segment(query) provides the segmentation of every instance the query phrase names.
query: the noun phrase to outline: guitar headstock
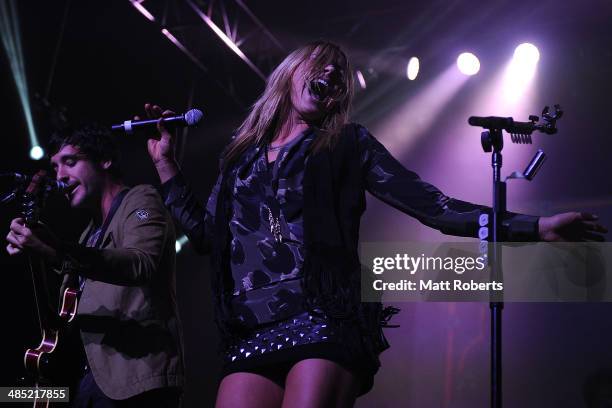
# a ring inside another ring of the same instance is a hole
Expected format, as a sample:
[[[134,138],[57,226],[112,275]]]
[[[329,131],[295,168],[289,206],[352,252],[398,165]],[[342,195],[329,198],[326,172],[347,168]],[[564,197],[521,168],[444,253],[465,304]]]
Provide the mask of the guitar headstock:
[[[44,198],[46,174],[46,170],[40,170],[33,175],[31,180],[25,190],[23,200],[22,214],[27,225],[33,225],[37,223],[39,218],[39,204]]]
[[[27,195],[28,194],[33,195],[38,195],[44,191],[46,175],[48,173],[44,170],[40,170],[34,174],[25,191]]]

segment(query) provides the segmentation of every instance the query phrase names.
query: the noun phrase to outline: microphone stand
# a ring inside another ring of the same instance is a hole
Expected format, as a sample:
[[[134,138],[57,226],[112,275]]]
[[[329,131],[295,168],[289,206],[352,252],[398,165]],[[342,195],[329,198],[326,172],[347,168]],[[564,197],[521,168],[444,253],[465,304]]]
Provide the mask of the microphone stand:
[[[501,129],[491,129],[481,133],[481,143],[485,152],[492,152],[491,161],[493,182],[492,231],[488,253],[489,263],[491,267],[490,281],[503,283],[502,258],[501,248],[497,243],[502,241],[502,221],[506,212],[506,183],[501,180],[501,170],[503,162],[502,152],[503,148],[503,135]],[[504,305],[502,292],[494,295],[498,298],[493,299],[494,293],[490,292],[490,317],[491,339],[490,343],[491,363],[491,408],[502,408],[502,312]]]
[[[555,125],[563,113],[558,105],[554,105],[556,111],[550,115],[549,108],[545,107],[542,113],[545,124],[540,125],[535,123],[540,119],[536,116],[529,116],[530,122],[516,122],[511,118],[494,117],[480,118],[473,117],[468,121],[472,125],[479,126],[486,129],[481,135],[481,144],[484,151],[492,153],[491,159],[493,195],[491,234],[489,240],[488,258],[490,267],[490,281],[503,283],[502,258],[502,252],[500,242],[503,242],[502,222],[506,213],[506,202],[507,197],[506,182],[501,180],[501,170],[503,162],[502,152],[504,143],[502,130],[506,130],[512,137],[512,142],[522,144],[531,143],[531,133],[536,130],[544,133],[553,134],[557,132]],[[503,291],[495,294],[491,289],[490,294],[490,309],[491,339],[490,343],[491,361],[490,369],[491,373],[490,395],[492,408],[502,408],[502,313],[504,306]]]

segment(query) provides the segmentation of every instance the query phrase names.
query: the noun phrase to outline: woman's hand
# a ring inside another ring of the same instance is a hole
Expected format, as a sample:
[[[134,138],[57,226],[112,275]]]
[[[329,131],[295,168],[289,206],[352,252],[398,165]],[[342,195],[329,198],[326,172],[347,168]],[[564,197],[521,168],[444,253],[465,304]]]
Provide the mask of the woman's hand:
[[[147,143],[149,154],[156,168],[162,183],[163,183],[178,174],[179,168],[175,157],[176,139],[173,134],[164,127],[161,118],[175,115],[174,111],[168,110],[163,111],[158,105],[147,104],[144,106],[147,118],[154,119],[159,118],[157,126],[158,134],[149,138]],[[135,117],[135,120],[139,120],[139,117]]]
[[[560,213],[550,217],[540,217],[539,222],[539,236],[542,241],[557,242],[561,242],[604,241],[604,237],[600,234],[609,232],[605,227],[596,222],[598,217],[592,214],[576,212]]]

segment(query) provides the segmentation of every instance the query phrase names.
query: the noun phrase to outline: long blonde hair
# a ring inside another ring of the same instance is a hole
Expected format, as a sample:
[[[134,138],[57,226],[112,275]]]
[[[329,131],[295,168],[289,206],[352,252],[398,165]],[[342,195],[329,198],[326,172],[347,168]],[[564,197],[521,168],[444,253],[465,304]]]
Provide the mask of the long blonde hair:
[[[291,97],[292,79],[297,68],[303,63],[308,63],[308,71],[306,75],[307,83],[319,76],[329,64],[339,65],[342,85],[339,90],[332,98],[332,102],[327,105],[329,109],[325,115],[318,123],[314,124],[319,131],[319,135],[312,144],[312,151],[317,151],[324,147],[332,147],[339,136],[342,126],[348,122],[349,110],[353,94],[353,75],[347,57],[338,45],[324,41],[317,41],[306,45],[294,51],[286,57],[272,73],[267,80],[266,87],[262,94],[253,105],[247,117],[237,130],[236,135],[225,151],[223,162],[224,169],[240,157],[249,146],[267,144],[278,131],[290,114],[292,107]]]

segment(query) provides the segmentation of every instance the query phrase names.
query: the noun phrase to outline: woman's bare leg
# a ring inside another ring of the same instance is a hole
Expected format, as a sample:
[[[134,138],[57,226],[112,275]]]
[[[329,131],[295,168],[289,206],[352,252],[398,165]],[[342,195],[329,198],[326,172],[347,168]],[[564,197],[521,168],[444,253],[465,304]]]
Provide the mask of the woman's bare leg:
[[[359,378],[349,371],[333,361],[322,359],[306,359],[295,364],[288,374],[283,400],[283,408],[294,408],[337,407],[344,408],[353,406],[359,390],[360,384]]]
[[[243,407],[247,408],[251,407],[256,408],[280,408],[283,400],[283,389],[278,385],[266,377],[257,374],[242,372],[237,373],[233,373],[223,378],[219,387],[216,403],[216,408],[230,408]]]

